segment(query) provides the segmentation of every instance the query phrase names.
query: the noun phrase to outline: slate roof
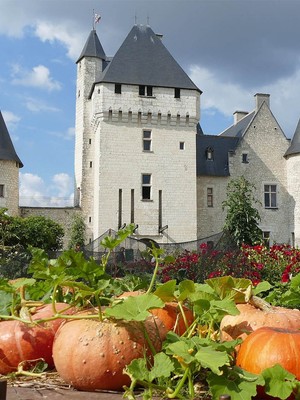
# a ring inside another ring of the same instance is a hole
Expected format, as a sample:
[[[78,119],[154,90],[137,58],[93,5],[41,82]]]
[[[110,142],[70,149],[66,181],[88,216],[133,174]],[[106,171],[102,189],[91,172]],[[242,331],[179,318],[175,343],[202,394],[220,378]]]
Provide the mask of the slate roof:
[[[241,138],[244,134],[249,124],[253,118],[255,114],[255,111],[252,112],[248,114],[235,124],[231,126],[220,134],[219,136],[233,137],[237,137]]]
[[[7,160],[16,161],[19,165],[20,168],[22,168],[23,164],[17,155],[12,142],[1,112],[0,110],[0,160]]]
[[[139,25],[135,25],[131,30],[121,46],[104,72],[99,82],[107,82],[114,83],[163,87],[168,87],[197,90],[201,92],[175,60],[163,44],[161,39],[157,36],[149,26]]]
[[[84,57],[96,57],[101,59],[106,60],[106,56],[104,51],[97,34],[96,30],[92,30],[87,40],[79,58],[78,57],[77,63]]]
[[[229,137],[223,136],[196,134],[196,160],[197,176],[229,176],[228,157],[228,153],[231,151],[235,151],[240,139],[239,137]],[[213,149],[213,160],[207,160],[206,153],[208,148]]]
[[[300,153],[300,120],[299,120],[293,137],[291,142],[290,146],[284,155],[285,157],[291,155]]]

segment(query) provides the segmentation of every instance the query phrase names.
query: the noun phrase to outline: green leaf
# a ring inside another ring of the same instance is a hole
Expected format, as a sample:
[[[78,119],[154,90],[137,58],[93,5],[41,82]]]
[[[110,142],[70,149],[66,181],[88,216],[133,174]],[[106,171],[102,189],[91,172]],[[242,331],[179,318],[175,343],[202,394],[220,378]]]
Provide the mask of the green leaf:
[[[233,368],[232,370],[228,368],[229,369],[225,370],[223,375],[217,375],[210,371],[207,376],[207,381],[209,385],[210,390],[214,399],[218,399],[222,395],[226,394],[231,396],[231,400],[250,400],[256,395],[257,391],[257,385],[263,385],[264,381],[261,376],[252,374],[237,368]]]
[[[149,315],[149,310],[153,308],[162,308],[165,304],[160,298],[153,294],[143,294],[136,297],[129,297],[123,300],[123,302],[116,304],[111,307],[106,309],[105,312],[106,315],[119,319],[124,319],[128,321],[144,321]]]
[[[165,302],[171,301],[174,300],[174,293],[176,286],[176,280],[170,280],[165,283],[157,287],[157,288],[154,293],[157,296]]]
[[[194,345],[190,339],[190,341],[186,340],[177,340],[179,341],[169,344],[166,349],[167,353],[167,354],[171,355],[176,359],[178,360],[180,364],[184,364],[188,365],[195,361],[194,349]]]
[[[219,369],[230,362],[229,357],[229,355],[225,352],[217,351],[211,347],[201,347],[198,351],[195,356],[198,361],[200,362],[201,366],[205,368],[209,368],[212,372],[218,375],[222,374],[222,371]]]
[[[225,277],[212,278],[205,281],[209,286],[211,286],[221,299],[227,298],[231,298],[235,300],[235,302],[240,303],[245,302],[245,296],[243,292],[253,285],[252,284],[251,280],[243,278],[234,278],[230,276],[223,276]]]
[[[265,369],[262,373],[265,383],[264,389],[267,394],[276,398],[285,399],[289,397],[293,391],[295,384],[296,376],[287,371],[278,364],[270,368]]]
[[[125,372],[131,379],[132,380],[136,380],[141,381],[150,382],[150,375],[149,371],[147,367],[147,363],[145,358],[138,358],[140,359],[136,359],[132,360],[130,364],[125,368]]]
[[[154,357],[154,364],[150,371],[149,377],[151,382],[155,379],[160,378],[168,378],[174,370],[174,365],[168,356],[164,353],[160,352],[161,353],[157,353]]]
[[[191,280],[183,280],[185,281],[181,281],[178,286],[179,296],[177,297],[178,301],[183,301],[187,299],[191,294],[195,292],[195,285],[193,281]]]
[[[258,285],[254,288],[253,289],[253,294],[256,295],[257,295],[263,292],[268,291],[271,289],[272,289],[272,285],[268,282],[266,281],[265,281],[258,283]]]

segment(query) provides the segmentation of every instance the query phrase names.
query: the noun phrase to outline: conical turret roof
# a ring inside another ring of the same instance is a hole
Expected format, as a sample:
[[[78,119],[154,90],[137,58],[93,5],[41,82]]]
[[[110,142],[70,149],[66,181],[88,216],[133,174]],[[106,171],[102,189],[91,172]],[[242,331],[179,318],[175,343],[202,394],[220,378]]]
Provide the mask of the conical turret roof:
[[[106,69],[100,82],[104,82],[139,85],[145,85],[161,87],[168,87],[197,90],[201,92],[198,88],[175,60],[163,44],[161,38],[157,36],[149,26],[139,25],[135,25],[130,32]]]
[[[17,155],[12,142],[1,112],[0,110],[0,160],[9,160],[16,161],[19,165],[20,168],[22,168],[23,164]]]
[[[289,156],[295,154],[300,153],[300,119],[299,119],[294,135],[292,139],[290,147],[289,147],[284,156]]]
[[[78,57],[77,63],[84,57],[96,57],[101,59],[106,60],[106,56],[104,51],[97,34],[95,29],[93,29],[90,34],[87,40],[79,58]]]

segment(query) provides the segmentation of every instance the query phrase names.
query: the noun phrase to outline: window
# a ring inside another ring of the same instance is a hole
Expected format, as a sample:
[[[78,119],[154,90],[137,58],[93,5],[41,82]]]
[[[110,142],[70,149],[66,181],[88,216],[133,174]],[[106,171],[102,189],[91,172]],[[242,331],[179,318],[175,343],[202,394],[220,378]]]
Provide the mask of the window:
[[[4,197],[4,185],[2,184],[0,184],[0,197]]]
[[[208,189],[207,187],[207,207],[213,207],[213,188],[209,187]]]
[[[247,153],[243,153],[242,156],[242,163],[249,163],[248,158],[248,154]]]
[[[139,88],[139,95],[141,96],[145,96],[152,97],[153,95],[153,87],[151,86],[140,85]]]
[[[185,142],[179,142],[179,148],[180,150],[184,150],[185,148]]]
[[[209,160],[213,160],[213,148],[209,147],[208,147],[205,152],[206,154],[206,159]]]
[[[151,137],[151,131],[149,130],[144,130],[143,133],[143,150],[146,151],[151,151],[151,142],[152,144]]]
[[[121,84],[115,84],[115,93],[117,94],[121,94]]]
[[[180,98],[180,88],[175,88],[174,91],[174,97],[176,98]]]
[[[150,200],[151,198],[151,174],[142,174],[142,199],[145,200]]]
[[[273,184],[267,184],[265,185],[264,186],[264,204],[265,208],[277,208],[277,186]]]
[[[92,168],[93,164],[91,160],[89,163],[89,167]]]
[[[270,231],[263,231],[263,241],[266,247],[270,247]]]

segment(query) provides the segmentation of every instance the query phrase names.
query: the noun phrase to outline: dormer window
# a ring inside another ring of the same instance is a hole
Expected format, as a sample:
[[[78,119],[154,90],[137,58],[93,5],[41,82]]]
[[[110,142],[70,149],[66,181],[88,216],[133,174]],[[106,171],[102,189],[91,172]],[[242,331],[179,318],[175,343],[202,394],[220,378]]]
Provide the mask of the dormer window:
[[[140,85],[139,88],[139,95],[142,96],[152,97],[153,95],[153,87],[151,86]]]
[[[121,84],[115,84],[115,94],[121,94],[122,90]]]
[[[206,160],[213,160],[213,148],[211,147],[209,147],[207,148],[205,154],[206,152]]]
[[[174,97],[176,98],[180,98],[180,88],[175,88],[174,91]]]

